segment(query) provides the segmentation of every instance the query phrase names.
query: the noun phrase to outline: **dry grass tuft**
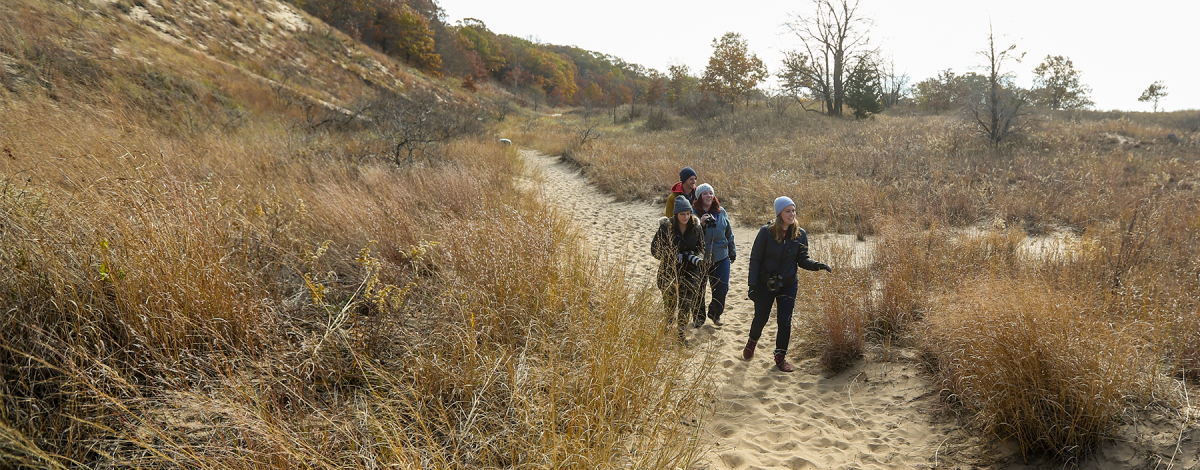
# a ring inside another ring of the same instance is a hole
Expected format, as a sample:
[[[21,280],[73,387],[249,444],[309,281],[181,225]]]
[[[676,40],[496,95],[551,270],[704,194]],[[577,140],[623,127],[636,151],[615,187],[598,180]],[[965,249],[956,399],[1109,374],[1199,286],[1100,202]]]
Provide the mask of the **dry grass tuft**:
[[[948,397],[973,412],[974,420],[988,433],[1002,439],[1015,438],[1025,452],[1044,452],[1068,461],[1090,449],[1108,435],[1130,401],[1149,399],[1145,380],[1156,372],[1156,351],[1154,347],[1107,320],[1105,313],[1094,310],[1078,299],[1028,283],[986,279],[941,299],[927,314],[922,330],[922,349],[932,358],[935,374]]]
[[[857,273],[840,274],[820,289],[816,298],[821,306],[816,321],[815,328],[819,331],[820,345],[820,362],[828,370],[835,373],[846,369],[862,357],[865,348],[864,344],[867,325],[864,302],[869,292],[868,278]]]
[[[832,372],[840,372],[855,363],[864,353],[871,282],[869,270],[855,265],[855,243],[851,240],[828,237],[813,238],[811,256],[833,266],[834,271],[830,273],[821,272],[811,275],[800,276],[802,293],[809,292],[797,305],[798,321],[792,322],[798,338],[802,338],[805,345],[801,347],[819,356],[822,366]]]

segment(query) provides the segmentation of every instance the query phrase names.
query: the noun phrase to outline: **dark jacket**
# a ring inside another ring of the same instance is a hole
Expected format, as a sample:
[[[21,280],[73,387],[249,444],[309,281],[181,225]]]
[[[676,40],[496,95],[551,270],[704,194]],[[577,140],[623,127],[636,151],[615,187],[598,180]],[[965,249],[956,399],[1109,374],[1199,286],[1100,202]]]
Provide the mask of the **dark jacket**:
[[[693,216],[689,222],[688,232],[681,234],[671,227],[677,225],[673,217],[669,218],[665,217],[661,218],[658,229],[652,241],[651,247],[652,255],[660,261],[657,280],[657,286],[661,289],[668,289],[680,274],[688,274],[698,276],[701,267],[687,261],[679,262],[677,254],[682,253],[703,256],[704,246],[702,232],[699,228],[699,221]]]
[[[733,232],[726,212],[719,206],[719,202],[714,198],[709,213],[713,214],[714,219],[707,224],[703,224],[705,249],[705,261],[712,263],[736,256],[736,247]],[[697,208],[693,213],[698,217],[704,215]],[[693,207],[697,206],[694,202]]]
[[[808,245],[806,232],[798,226],[799,236],[794,239],[787,238],[781,243],[776,241],[769,229],[769,225],[764,225],[757,235],[752,248],[749,265],[748,284],[752,289],[765,286],[767,278],[773,275],[780,275],[786,280],[795,281],[799,267],[810,271],[819,271],[821,264],[808,258]]]

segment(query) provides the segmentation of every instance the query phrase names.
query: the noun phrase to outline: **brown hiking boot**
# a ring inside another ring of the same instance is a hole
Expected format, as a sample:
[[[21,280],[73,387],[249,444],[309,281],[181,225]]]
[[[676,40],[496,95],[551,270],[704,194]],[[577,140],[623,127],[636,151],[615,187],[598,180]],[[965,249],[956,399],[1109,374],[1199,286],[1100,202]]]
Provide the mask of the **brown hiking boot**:
[[[782,371],[785,372],[793,372],[794,368],[791,364],[787,362],[784,355],[774,355],[776,366]]]
[[[756,348],[757,341],[749,340],[743,350],[743,358],[746,360],[750,360],[754,356],[754,352]]]

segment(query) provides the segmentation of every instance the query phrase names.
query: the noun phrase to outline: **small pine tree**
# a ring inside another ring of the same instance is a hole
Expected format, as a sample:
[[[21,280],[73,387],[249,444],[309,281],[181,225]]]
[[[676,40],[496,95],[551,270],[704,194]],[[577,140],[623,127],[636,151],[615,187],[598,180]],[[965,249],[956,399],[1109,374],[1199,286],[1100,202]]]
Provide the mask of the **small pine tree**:
[[[881,98],[882,94],[879,77],[870,61],[865,59],[860,59],[848,77],[846,85],[846,104],[853,108],[856,120],[864,119],[883,110]]]

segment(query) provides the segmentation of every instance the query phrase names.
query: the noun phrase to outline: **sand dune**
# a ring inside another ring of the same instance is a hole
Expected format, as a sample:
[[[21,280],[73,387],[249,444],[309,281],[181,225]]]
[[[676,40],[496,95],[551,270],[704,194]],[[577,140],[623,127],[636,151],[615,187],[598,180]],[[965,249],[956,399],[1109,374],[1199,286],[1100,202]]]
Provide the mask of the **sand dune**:
[[[753,308],[745,293],[749,248],[758,229],[735,226],[735,239],[741,257],[732,267],[729,301],[721,328],[710,324],[689,331],[691,360],[712,360],[714,400],[702,422],[701,439],[705,458],[696,467],[716,469],[1046,468],[1054,466],[1042,461],[1025,461],[1014,446],[990,444],[964,427],[942,404],[917,363],[915,350],[897,349],[885,351],[878,347],[846,372],[829,376],[814,359],[791,353],[797,371],[789,374],[776,369],[770,354],[775,338],[774,318],[764,331],[758,354],[750,361],[741,360],[741,349],[747,339]],[[523,151],[527,162],[542,173],[541,188],[574,213],[603,259],[625,264],[633,282],[652,284],[657,264],[648,251],[662,208],[657,204],[616,202],[587,183],[576,168],[535,152]],[[1200,431],[1196,416],[1182,427],[1168,419],[1124,425],[1119,440],[1106,445],[1080,466],[1098,469],[1151,468],[1200,469]],[[792,351],[799,350],[796,338],[793,334]]]

